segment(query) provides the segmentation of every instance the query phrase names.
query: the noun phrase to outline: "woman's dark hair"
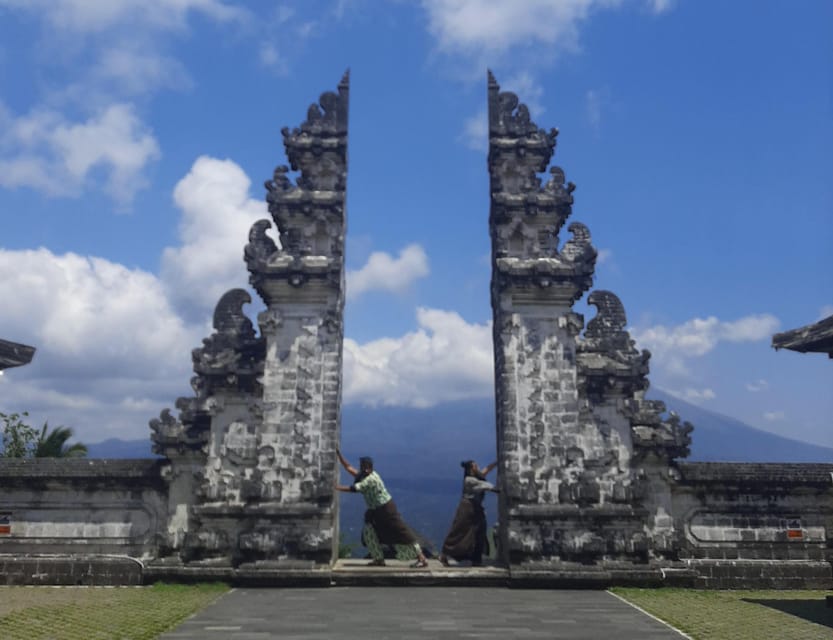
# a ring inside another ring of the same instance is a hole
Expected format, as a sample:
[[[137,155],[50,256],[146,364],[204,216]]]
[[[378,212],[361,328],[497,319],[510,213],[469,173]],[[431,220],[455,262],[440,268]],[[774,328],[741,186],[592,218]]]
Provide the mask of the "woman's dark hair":
[[[465,460],[460,463],[464,471],[464,479],[469,476],[474,476],[481,480],[485,479],[484,474],[480,473],[474,473],[473,468],[475,461],[473,460]]]

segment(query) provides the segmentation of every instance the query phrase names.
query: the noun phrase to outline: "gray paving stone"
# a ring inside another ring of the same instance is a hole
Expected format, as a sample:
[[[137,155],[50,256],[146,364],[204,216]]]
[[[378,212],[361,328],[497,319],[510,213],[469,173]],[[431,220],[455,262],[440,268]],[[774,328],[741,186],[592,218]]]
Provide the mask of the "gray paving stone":
[[[435,639],[467,638],[478,640],[505,640],[512,638],[539,640],[595,640],[611,638],[618,640],[679,640],[683,636],[604,591],[518,590],[501,588],[443,587],[430,588],[408,587],[383,587],[345,588],[334,587],[323,589],[235,589],[167,634],[162,639],[236,640],[269,638],[317,640],[336,638],[340,640]]]

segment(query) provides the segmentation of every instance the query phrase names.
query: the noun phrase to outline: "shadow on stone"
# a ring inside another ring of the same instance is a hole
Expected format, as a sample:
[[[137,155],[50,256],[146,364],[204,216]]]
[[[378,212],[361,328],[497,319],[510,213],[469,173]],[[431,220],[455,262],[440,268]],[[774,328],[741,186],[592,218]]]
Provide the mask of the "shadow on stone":
[[[768,599],[744,598],[743,601],[761,605],[798,617],[813,623],[822,625],[833,628],[833,609],[826,606],[825,600],[819,599]]]

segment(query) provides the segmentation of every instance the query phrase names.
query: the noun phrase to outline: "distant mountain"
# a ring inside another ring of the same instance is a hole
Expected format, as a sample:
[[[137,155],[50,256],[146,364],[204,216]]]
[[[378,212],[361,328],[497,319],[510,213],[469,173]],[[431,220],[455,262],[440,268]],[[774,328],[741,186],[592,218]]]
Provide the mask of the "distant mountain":
[[[436,544],[441,542],[451,521],[459,496],[462,481],[461,460],[472,458],[484,465],[496,458],[494,401],[489,398],[445,403],[429,408],[343,406],[341,446],[346,457],[356,465],[360,456],[371,455],[407,522],[423,535]],[[648,395],[663,402],[683,419],[694,424],[692,453],[689,460],[698,461],[773,462],[833,462],[833,449],[786,438],[753,427],[734,419],[698,407],[659,391],[652,391]],[[112,439],[88,445],[89,458],[130,458],[151,457],[150,438],[127,441]],[[361,496],[342,494],[340,502],[342,530],[348,543],[358,541],[364,506]],[[495,498],[487,495],[486,504],[489,523],[495,521]],[[349,478],[342,473],[342,481],[348,484]]]
[[[88,454],[88,458],[130,459],[156,457],[151,450],[151,443],[149,435],[148,438],[137,440],[122,440],[114,438],[95,443],[87,444]]]
[[[669,410],[675,411],[682,419],[694,424],[692,451],[688,459],[694,461],[760,462],[833,462],[833,448],[816,445],[784,437],[753,427],[733,418],[713,412],[686,402],[657,390],[651,390],[648,396],[665,402]]]

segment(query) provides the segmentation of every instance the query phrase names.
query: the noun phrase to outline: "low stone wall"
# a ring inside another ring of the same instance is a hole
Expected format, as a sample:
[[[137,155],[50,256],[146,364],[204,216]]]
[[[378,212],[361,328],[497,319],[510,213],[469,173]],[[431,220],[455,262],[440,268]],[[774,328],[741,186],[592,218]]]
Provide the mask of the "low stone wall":
[[[709,588],[827,588],[833,586],[831,563],[833,559],[833,464],[679,463],[680,478],[672,487],[674,526],[677,533],[681,559],[699,574],[697,586]]]
[[[141,582],[141,561],[155,556],[162,535],[167,525],[167,484],[163,476],[165,461],[152,459],[130,460],[42,459],[0,459],[0,565],[3,569],[0,583],[99,584]]]

